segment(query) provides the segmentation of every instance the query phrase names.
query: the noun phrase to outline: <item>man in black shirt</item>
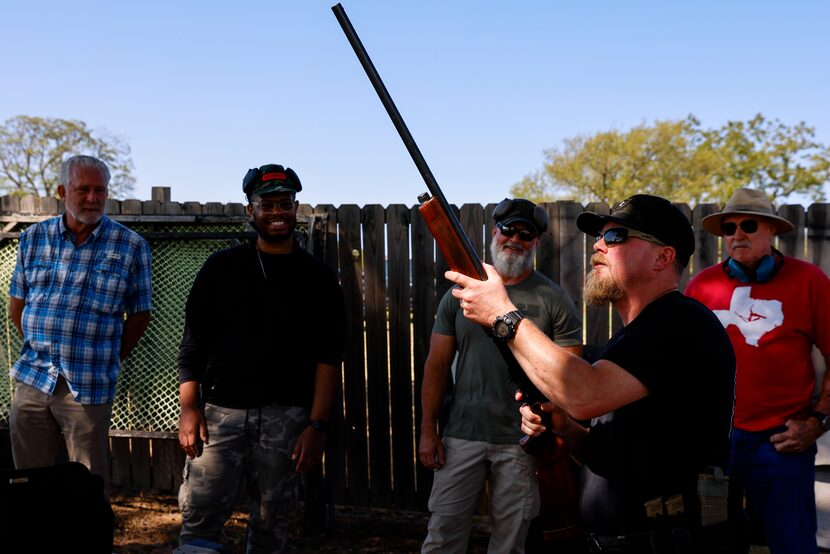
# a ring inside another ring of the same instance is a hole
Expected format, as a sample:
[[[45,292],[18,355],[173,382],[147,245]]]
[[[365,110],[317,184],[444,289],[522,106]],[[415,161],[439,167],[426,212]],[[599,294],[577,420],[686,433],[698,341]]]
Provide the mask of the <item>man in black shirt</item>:
[[[295,171],[272,164],[250,170],[242,183],[249,202],[247,209],[258,235],[255,244],[245,244],[214,253],[205,263],[196,278],[187,301],[185,327],[179,355],[180,391],[180,443],[188,457],[179,497],[182,520],[181,543],[201,538],[218,543],[223,527],[231,513],[241,477],[246,479],[250,508],[247,552],[280,552],[286,543],[288,517],[297,503],[300,473],[321,461],[327,421],[333,408],[343,350],[345,321],[343,296],[334,271],[299,247],[293,238],[298,203],[294,197],[302,188]]]
[[[680,276],[694,250],[694,234],[685,215],[665,199],[648,195],[636,195],[614,206],[609,216],[585,211],[577,219],[578,228],[597,239],[584,294],[587,303],[597,305],[613,304],[625,324],[592,365],[554,345],[528,320],[515,321],[505,333],[505,317],[515,309],[505,294],[497,274],[488,268],[488,281],[477,281],[450,271],[446,277],[464,288],[455,290],[467,317],[481,324],[499,326],[512,352],[534,384],[552,401],[543,407],[554,414],[552,428],[568,442],[570,451],[583,465],[580,505],[584,522],[598,551],[629,552],[687,552],[690,547],[700,548],[701,516],[696,490],[699,474],[709,466],[726,467],[733,401],[735,360],[731,344],[717,318],[701,304],[677,292]],[[543,430],[540,417],[523,407],[523,431],[535,436]],[[572,418],[592,421],[588,430]]]

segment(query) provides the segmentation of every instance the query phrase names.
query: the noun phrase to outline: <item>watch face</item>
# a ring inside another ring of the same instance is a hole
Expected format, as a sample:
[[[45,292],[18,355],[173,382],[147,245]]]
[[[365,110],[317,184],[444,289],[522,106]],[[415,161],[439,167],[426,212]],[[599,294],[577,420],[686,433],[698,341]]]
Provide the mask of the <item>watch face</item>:
[[[497,320],[494,325],[494,331],[497,336],[502,338],[509,335],[510,330],[506,322],[502,320]]]

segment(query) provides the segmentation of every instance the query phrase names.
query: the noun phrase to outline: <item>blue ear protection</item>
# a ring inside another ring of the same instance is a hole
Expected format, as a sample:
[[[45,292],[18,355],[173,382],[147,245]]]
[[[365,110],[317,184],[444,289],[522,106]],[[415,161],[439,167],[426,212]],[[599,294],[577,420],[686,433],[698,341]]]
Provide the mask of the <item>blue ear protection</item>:
[[[753,282],[762,283],[769,281],[776,272],[780,264],[776,262],[776,255],[768,255],[763,257],[754,272],[748,268],[731,258],[728,258],[724,263],[724,269],[729,277],[743,283]]]

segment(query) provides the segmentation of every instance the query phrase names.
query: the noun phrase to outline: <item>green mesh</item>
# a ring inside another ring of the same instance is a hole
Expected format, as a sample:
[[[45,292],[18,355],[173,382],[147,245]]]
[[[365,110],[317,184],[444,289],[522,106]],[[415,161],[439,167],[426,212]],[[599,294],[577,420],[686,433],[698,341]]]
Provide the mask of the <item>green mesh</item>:
[[[153,261],[153,310],[151,323],[138,345],[123,365],[117,384],[112,417],[112,429],[151,431],[176,431],[178,426],[178,384],[177,361],[178,349],[184,323],[184,307],[192,282],[203,263],[213,251],[233,245],[234,239],[209,240],[203,239],[151,239],[150,243]],[[21,341],[8,316],[8,291],[15,264],[18,240],[6,240],[0,243],[0,296],[0,317],[3,335],[0,371],[7,376],[20,351]],[[155,232],[186,233],[195,232],[236,233],[250,230],[244,223],[210,225],[138,224],[129,226],[139,232]],[[0,387],[0,421],[8,421],[11,395],[11,380],[6,377],[7,387]]]

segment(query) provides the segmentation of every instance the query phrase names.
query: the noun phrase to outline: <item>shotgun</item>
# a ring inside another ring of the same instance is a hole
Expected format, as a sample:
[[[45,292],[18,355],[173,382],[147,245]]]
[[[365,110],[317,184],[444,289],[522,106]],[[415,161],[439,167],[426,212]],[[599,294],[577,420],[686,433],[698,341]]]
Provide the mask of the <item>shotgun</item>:
[[[450,268],[469,277],[481,280],[487,279],[482,263],[452,208],[445,197],[373,64],[341,4],[337,3],[332,9],[346,36],[419,171],[432,197],[427,192],[419,195],[419,211]],[[507,364],[510,377],[523,394],[525,401],[533,405],[547,400],[526,375],[505,343],[501,341],[494,341]],[[523,442],[530,438],[524,435]]]

